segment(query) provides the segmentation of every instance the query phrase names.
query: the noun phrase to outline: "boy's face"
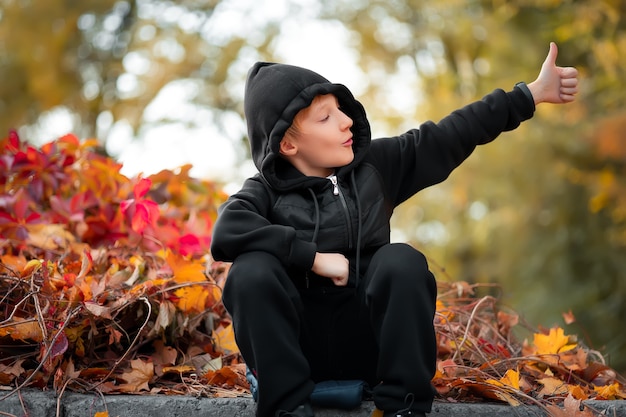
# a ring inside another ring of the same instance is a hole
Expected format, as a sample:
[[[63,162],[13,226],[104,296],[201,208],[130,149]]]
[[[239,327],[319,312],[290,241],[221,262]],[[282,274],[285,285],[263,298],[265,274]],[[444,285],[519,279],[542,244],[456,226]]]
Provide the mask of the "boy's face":
[[[344,112],[340,110],[338,102],[335,96],[331,94],[316,96],[310,106],[300,111],[294,121],[298,131],[295,135],[286,134],[280,144],[280,152],[285,157],[301,172],[306,175],[324,177],[330,175],[337,168],[349,164],[354,158],[352,147],[353,139],[351,129],[353,122]]]

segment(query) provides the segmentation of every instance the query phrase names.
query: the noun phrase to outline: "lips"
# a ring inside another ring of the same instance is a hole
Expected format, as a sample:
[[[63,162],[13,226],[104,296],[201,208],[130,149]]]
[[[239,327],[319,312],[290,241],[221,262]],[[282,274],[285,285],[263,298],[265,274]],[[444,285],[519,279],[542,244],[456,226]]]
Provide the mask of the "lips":
[[[353,139],[351,138],[341,144],[344,146],[351,146],[353,143]]]

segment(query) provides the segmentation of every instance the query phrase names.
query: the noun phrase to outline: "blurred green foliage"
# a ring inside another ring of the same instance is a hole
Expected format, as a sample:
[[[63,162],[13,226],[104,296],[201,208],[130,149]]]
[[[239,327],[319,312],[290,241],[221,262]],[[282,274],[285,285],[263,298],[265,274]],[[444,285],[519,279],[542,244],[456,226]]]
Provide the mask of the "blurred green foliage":
[[[350,45],[367,80],[360,99],[364,102],[376,132],[393,133],[427,119],[437,119],[496,88],[511,88],[516,81],[535,79],[551,40],[559,45],[558,65],[578,67],[582,79],[578,102],[565,106],[542,105],[533,120],[478,151],[444,183],[421,193],[397,210],[394,225],[397,235],[410,241],[428,254],[438,279],[501,283],[502,300],[526,316],[530,323],[543,325],[562,324],[561,314],[571,310],[578,320],[566,331],[579,334],[591,346],[607,354],[612,367],[626,372],[626,333],[622,331],[626,315],[626,152],[626,3],[620,0],[489,0],[330,0],[314,2],[284,1],[287,17],[314,8],[317,19],[338,23],[347,31]],[[157,119],[146,116],[146,109],[169,84],[184,83],[194,103],[207,111],[216,125],[242,121],[241,102],[245,74],[252,61],[277,59],[275,47],[281,36],[281,18],[259,19],[253,2],[206,0],[130,0],[124,1],[102,0],[1,0],[0,11],[0,129],[35,126],[45,112],[63,106],[75,117],[75,134],[106,140],[113,123],[124,119],[136,132],[168,121],[168,114]],[[390,80],[408,81],[404,92],[414,90],[415,106],[398,113]],[[223,15],[238,9],[236,27],[224,27]],[[190,116],[184,123],[196,123]]]

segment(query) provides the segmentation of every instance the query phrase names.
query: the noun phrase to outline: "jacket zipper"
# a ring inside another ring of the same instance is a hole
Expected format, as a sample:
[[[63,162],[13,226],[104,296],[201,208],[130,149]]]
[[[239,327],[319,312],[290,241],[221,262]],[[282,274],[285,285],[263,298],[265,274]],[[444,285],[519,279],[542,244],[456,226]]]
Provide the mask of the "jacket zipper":
[[[338,182],[336,175],[331,175],[329,179],[333,186],[333,193],[335,196],[339,196],[343,209],[346,220],[348,231],[348,245],[349,249],[353,249],[352,234],[352,227],[348,207],[344,196],[339,187]]]

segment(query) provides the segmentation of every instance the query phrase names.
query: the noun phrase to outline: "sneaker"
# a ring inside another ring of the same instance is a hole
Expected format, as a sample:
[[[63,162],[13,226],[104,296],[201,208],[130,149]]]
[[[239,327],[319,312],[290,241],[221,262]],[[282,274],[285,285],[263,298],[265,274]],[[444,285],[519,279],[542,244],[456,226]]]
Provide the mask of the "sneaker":
[[[292,411],[278,410],[275,415],[277,417],[315,417],[310,403],[306,403],[299,406]]]

